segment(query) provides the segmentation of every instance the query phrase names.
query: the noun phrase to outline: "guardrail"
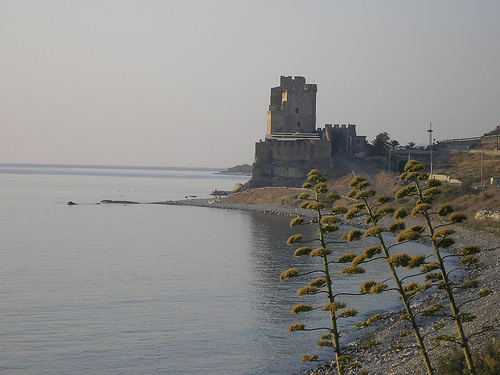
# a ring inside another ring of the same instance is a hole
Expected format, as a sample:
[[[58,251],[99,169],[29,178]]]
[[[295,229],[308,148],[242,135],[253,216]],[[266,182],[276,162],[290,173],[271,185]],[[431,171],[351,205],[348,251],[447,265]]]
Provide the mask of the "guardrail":
[[[460,138],[454,139],[450,139],[438,141],[437,143],[448,143],[459,142],[476,141],[480,141],[483,137],[481,136],[479,137]]]

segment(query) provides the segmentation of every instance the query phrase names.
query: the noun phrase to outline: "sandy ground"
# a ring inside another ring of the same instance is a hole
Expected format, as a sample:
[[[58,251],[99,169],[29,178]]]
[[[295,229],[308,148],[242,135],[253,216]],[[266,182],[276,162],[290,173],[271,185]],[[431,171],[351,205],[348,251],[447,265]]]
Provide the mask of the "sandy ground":
[[[479,289],[487,288],[493,291],[489,296],[464,305],[459,311],[475,314],[478,318],[471,322],[465,324],[466,335],[471,335],[470,342],[474,351],[481,351],[488,339],[500,339],[500,287],[499,278],[500,256],[500,237],[487,233],[475,231],[458,225],[454,237],[456,243],[451,252],[460,250],[464,246],[473,244],[479,246],[482,250],[479,263],[470,267],[461,277],[463,281],[476,279],[480,282],[478,289],[467,290],[455,289],[456,297],[459,304],[475,298]],[[364,370],[371,374],[391,375],[402,374],[426,374],[422,359],[413,335],[403,339],[398,338],[400,333],[409,329],[406,322],[400,320],[401,312],[395,313],[371,327],[369,331],[365,331],[356,342],[347,344],[349,354],[363,366],[354,373]],[[212,199],[195,199],[160,203],[167,204],[201,206],[225,209],[236,209],[294,216],[298,215],[305,216],[311,212],[306,210],[302,210],[261,203],[252,204],[234,203],[228,203],[226,198],[216,198]],[[445,327],[438,333],[451,335],[455,334],[455,327],[452,321],[439,318],[421,318],[420,323],[424,334],[437,322],[446,322]],[[439,303],[446,304],[446,300],[441,293],[431,292],[417,308],[421,308]],[[437,358],[451,351],[450,344],[443,344],[430,351],[431,362],[436,368]],[[326,362],[308,373],[323,374],[336,374],[336,370],[331,368],[330,363]],[[368,340],[377,340],[382,343],[369,349],[362,349],[361,343]],[[476,332],[480,331],[482,326],[493,326],[494,330],[481,335],[472,335]],[[429,335],[425,345],[429,348],[433,346],[433,335]],[[395,350],[389,349],[396,345],[402,345],[403,349]],[[361,223],[350,223],[356,225]]]

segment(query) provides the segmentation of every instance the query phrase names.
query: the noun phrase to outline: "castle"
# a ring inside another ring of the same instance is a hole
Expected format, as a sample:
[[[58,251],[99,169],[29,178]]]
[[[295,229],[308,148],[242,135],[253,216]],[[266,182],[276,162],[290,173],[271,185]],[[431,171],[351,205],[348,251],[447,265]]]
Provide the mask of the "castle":
[[[311,169],[331,170],[334,166],[334,154],[363,155],[367,152],[366,136],[357,136],[356,131],[356,125],[326,124],[323,129],[316,129],[316,102],[317,84],[306,84],[306,78],[299,76],[280,76],[280,86],[271,88],[269,109],[267,113],[267,133],[265,139],[255,143],[255,157],[252,169],[252,177],[249,183],[249,187],[275,186],[299,186],[303,183]]]

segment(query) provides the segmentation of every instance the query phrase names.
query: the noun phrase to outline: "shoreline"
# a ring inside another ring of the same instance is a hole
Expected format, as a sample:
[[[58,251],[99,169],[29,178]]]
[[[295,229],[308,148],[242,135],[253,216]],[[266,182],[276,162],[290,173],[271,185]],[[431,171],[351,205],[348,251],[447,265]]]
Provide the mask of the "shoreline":
[[[264,203],[239,203],[227,202],[227,198],[193,198],[181,200],[154,202],[148,204],[155,204],[172,205],[183,206],[206,207],[224,209],[230,209],[256,212],[274,214],[287,216],[306,215],[311,213],[307,210],[303,210],[296,208],[292,208],[275,205]]]
[[[472,290],[455,289],[456,302],[462,303],[474,297],[481,288],[489,288],[492,293],[486,297],[463,306],[460,312],[470,312],[478,317],[472,322],[464,325],[467,335],[479,331],[482,326],[490,325],[494,327],[493,331],[469,338],[473,351],[482,351],[487,340],[500,338],[500,325],[497,318],[500,313],[500,284],[499,280],[500,256],[500,237],[457,225],[453,227],[456,231],[453,237],[456,243],[448,253],[455,253],[464,246],[473,244],[481,247],[480,262],[466,269],[460,277],[460,281],[479,280],[479,287]],[[427,374],[419,351],[412,334],[403,340],[399,338],[400,333],[409,329],[405,322],[400,320],[401,310],[390,314],[367,330],[361,331],[359,337],[350,343],[343,343],[347,353],[353,356],[353,360],[362,364],[361,370],[380,375]],[[230,202],[225,198],[199,198],[149,203],[153,204],[179,205],[225,209],[232,209],[290,216],[315,217],[309,210],[259,202],[255,203],[240,203]],[[444,322],[445,326],[438,334],[454,335],[455,329],[453,321],[432,317],[421,321],[420,325],[424,333],[429,332],[435,323]],[[417,302],[421,308],[440,303],[446,305],[446,298],[435,290]],[[432,363],[436,368],[438,358],[450,352],[453,348],[448,344],[444,343],[429,352]],[[332,361],[324,361],[315,368],[307,371],[306,374],[336,374],[336,370],[332,365]],[[362,349],[362,343],[368,340],[379,340],[382,344],[366,349]],[[367,228],[361,221],[342,222],[343,225]],[[390,350],[395,344],[402,345],[402,349]],[[429,350],[432,346],[432,342],[428,339],[425,344]]]

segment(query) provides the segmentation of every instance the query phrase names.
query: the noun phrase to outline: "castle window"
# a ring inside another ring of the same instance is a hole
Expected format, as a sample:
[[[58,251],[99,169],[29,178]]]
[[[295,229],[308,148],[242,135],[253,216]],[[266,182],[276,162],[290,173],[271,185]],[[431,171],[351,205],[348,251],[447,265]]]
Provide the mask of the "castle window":
[[[299,122],[297,122],[297,127],[300,127],[301,125],[301,123]]]
[[[299,114],[297,113],[299,113],[299,109],[298,107],[295,109],[295,113]]]

